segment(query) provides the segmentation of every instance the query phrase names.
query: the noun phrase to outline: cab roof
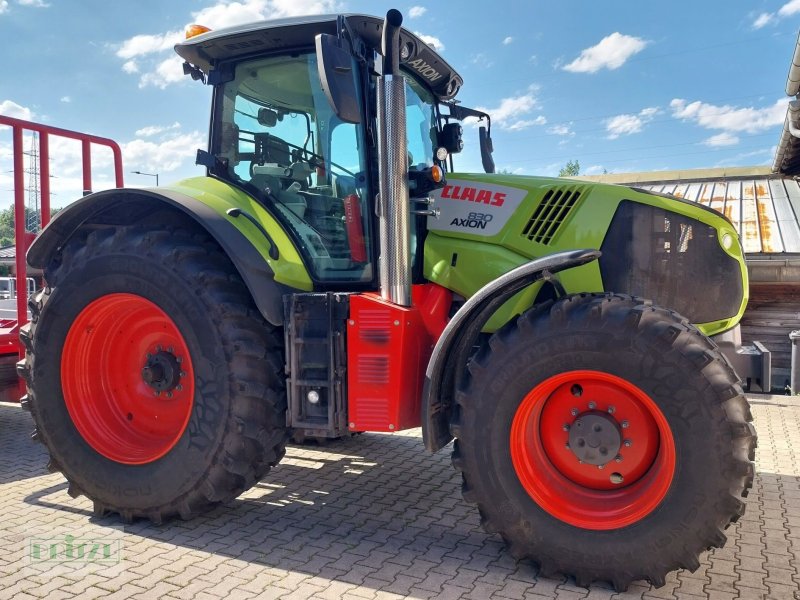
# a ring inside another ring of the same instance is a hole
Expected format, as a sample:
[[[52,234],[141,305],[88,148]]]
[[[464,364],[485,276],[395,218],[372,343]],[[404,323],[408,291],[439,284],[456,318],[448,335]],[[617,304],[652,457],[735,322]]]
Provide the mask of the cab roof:
[[[286,18],[252,23],[208,32],[176,44],[175,51],[185,60],[207,74],[215,69],[222,62],[244,58],[257,54],[313,47],[315,36],[320,33],[337,35],[338,14]],[[461,76],[431,47],[410,31],[402,27],[400,35],[400,47],[405,58],[401,57],[401,64],[415,74],[417,79],[427,87],[443,102],[455,97],[463,83]],[[366,45],[380,53],[383,19],[375,16],[355,14],[340,15],[345,19],[350,30],[364,41]]]

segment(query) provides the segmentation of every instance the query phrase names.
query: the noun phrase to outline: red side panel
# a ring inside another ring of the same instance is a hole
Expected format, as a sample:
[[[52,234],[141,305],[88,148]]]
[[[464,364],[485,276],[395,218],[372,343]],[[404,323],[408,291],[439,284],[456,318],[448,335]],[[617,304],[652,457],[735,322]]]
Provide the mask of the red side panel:
[[[350,318],[348,322],[348,411],[351,431],[394,431],[420,426],[420,401],[425,369],[434,343],[417,307],[398,307],[373,294],[351,295],[350,302]]]
[[[366,245],[364,237],[361,211],[358,196],[354,194],[350,194],[343,199],[345,215],[345,222],[351,256],[353,261],[359,263],[364,263],[368,261]]]

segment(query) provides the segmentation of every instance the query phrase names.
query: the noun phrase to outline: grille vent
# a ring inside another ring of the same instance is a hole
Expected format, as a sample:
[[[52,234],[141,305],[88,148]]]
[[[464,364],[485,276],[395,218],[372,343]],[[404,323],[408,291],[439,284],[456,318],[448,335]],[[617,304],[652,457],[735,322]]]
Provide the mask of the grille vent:
[[[531,241],[546,245],[553,240],[561,226],[577,203],[582,193],[582,189],[569,188],[549,189],[534,211],[522,232],[522,236]]]

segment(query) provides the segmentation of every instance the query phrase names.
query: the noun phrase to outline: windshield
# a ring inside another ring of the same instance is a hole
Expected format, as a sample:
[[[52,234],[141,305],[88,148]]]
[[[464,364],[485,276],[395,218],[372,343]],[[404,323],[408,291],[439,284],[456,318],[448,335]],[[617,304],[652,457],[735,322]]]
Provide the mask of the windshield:
[[[297,242],[314,277],[319,280],[336,281],[370,281],[373,276],[369,253],[370,213],[366,208],[367,184],[362,126],[342,122],[333,112],[321,88],[314,53],[266,58],[240,63],[236,67],[234,80],[225,84],[222,93],[221,123],[217,130],[217,155],[228,160],[228,175],[232,180],[255,187]]]
[[[434,165],[434,150],[437,138],[436,131],[435,99],[433,94],[421,87],[412,77],[406,76],[406,125],[410,170],[422,170]]]

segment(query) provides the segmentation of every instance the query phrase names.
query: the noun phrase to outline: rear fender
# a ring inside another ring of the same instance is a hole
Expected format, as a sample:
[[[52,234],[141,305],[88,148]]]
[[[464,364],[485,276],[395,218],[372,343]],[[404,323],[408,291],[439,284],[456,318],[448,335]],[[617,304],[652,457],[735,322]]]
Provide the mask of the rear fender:
[[[198,178],[174,186],[149,189],[112,189],[89,195],[71,204],[57,215],[35,240],[27,254],[27,261],[33,267],[43,269],[81,227],[96,225],[129,225],[151,221],[155,212],[162,223],[164,219],[199,226],[214,238],[233,263],[251,294],[256,305],[266,320],[277,327],[283,324],[282,295],[293,289],[312,290],[312,282],[292,241],[274,218],[254,201],[248,202],[249,196],[220,182]],[[248,218],[241,218],[241,212],[246,212]]]
[[[432,452],[438,451],[452,440],[449,425],[455,392],[466,373],[465,367],[480,333],[493,314],[509,299],[526,287],[540,280],[550,281],[552,274],[591,262],[600,257],[600,251],[585,249],[557,253],[534,260],[516,268],[488,283],[469,298],[449,322],[435,346],[427,367],[421,408],[423,439],[426,449]]]

